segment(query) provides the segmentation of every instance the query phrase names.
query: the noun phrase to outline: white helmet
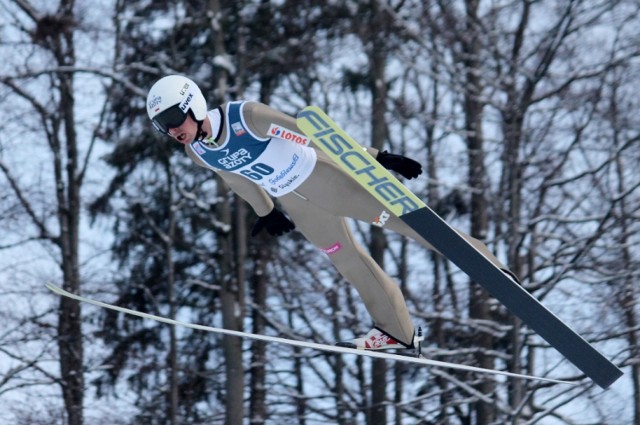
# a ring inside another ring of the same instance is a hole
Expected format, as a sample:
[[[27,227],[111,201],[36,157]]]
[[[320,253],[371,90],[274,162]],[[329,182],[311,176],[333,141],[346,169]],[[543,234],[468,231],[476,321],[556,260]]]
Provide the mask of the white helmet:
[[[200,89],[191,79],[178,75],[168,75],[157,81],[151,88],[147,97],[147,111],[148,115],[156,129],[166,134],[172,128],[179,127],[185,120],[190,110],[193,116],[198,123],[200,128],[207,113],[207,106],[206,101]]]

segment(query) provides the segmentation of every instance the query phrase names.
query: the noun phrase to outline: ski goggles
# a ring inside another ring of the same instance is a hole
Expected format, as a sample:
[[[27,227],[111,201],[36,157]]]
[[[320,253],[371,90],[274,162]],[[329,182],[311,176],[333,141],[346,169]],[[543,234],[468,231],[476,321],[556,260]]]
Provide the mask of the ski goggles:
[[[179,104],[176,104],[157,115],[152,119],[152,123],[156,129],[167,135],[170,129],[180,127],[185,121],[188,115],[182,111]]]

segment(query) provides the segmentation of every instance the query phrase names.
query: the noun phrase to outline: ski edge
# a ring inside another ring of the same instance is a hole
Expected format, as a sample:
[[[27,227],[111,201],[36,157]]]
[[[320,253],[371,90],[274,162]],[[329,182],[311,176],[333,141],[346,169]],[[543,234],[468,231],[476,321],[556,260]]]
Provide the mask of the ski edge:
[[[270,342],[322,351],[344,354],[351,354],[434,367],[446,369],[455,369],[485,374],[498,375],[519,379],[576,386],[581,383],[556,379],[476,367],[428,359],[423,357],[413,357],[376,351],[361,350],[318,343],[295,340],[287,338],[256,334],[196,324],[177,320],[142,312],[106,303],[71,293],[51,283],[45,283],[46,287],[55,294],[100,307],[143,318],[171,325],[184,327],[192,329],[266,342]]]

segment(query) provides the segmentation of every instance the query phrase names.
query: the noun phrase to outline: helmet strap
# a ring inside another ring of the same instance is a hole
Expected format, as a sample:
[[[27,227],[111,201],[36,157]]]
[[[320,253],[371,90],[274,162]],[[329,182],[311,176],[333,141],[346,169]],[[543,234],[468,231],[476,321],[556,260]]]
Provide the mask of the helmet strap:
[[[201,141],[205,139],[208,135],[206,131],[203,131],[202,127],[203,127],[204,120],[196,120],[193,112],[190,108],[188,112],[193,119],[197,124],[197,130],[195,138],[196,141]]]
[[[205,139],[208,135],[207,132],[202,130],[203,122],[205,121],[197,121],[198,127],[195,139],[197,141],[201,141]]]

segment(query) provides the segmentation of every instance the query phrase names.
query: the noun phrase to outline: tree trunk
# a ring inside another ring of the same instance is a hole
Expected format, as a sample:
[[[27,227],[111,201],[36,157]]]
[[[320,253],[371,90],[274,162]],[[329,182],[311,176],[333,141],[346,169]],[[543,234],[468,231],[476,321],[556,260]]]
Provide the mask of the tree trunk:
[[[220,238],[220,249],[222,253],[222,260],[220,265],[221,281],[221,287],[220,298],[222,314],[222,324],[225,329],[234,330],[242,330],[243,316],[243,304],[242,300],[244,276],[244,257],[237,244],[243,245],[243,239],[238,239],[238,233],[244,233],[244,226],[238,226],[237,215],[237,209],[232,220],[232,209],[228,194],[228,190],[223,183],[219,181],[218,198],[226,200],[218,205],[216,214],[222,222],[230,223],[234,226],[232,232],[225,236]],[[225,361],[225,425],[237,425],[242,423],[243,417],[243,404],[244,372],[242,350],[242,340],[237,337],[224,335],[223,340],[223,349]]]
[[[244,287],[246,275],[244,265],[246,258],[246,231],[244,219],[245,206],[243,202],[229,197],[228,189],[222,180],[218,179],[217,197],[226,200],[218,204],[216,210],[217,217],[223,222],[231,224],[233,230],[227,235],[220,238],[220,245],[222,261],[220,265],[221,281],[221,290],[220,297],[223,327],[230,330],[242,330],[244,314]],[[225,360],[225,373],[226,377],[225,386],[226,395],[225,402],[225,425],[237,425],[243,422],[244,388],[244,372],[242,346],[242,342],[240,338],[224,335],[223,340],[223,349]],[[219,0],[209,0],[209,8],[213,38],[212,42],[216,56],[226,57],[224,35],[221,26],[221,5]],[[227,97],[228,77],[226,70],[221,70],[217,83],[218,96],[222,99]]]
[[[252,342],[250,370],[250,407],[249,405],[250,424],[258,425],[264,423],[267,418],[267,412],[265,403],[266,397],[266,391],[265,384],[266,372],[265,368],[266,360],[266,345],[264,342],[257,341]],[[263,317],[263,312],[266,311],[266,301],[268,280],[268,276],[266,272],[266,265],[270,259],[270,247],[268,244],[258,243],[255,255],[256,261],[256,267],[254,271],[250,291],[253,304],[252,315],[253,333],[260,334],[265,334],[266,330],[265,321]]]
[[[483,105],[480,100],[482,91],[482,84],[480,79],[481,69],[478,58],[480,47],[477,37],[472,36],[476,31],[477,14],[478,4],[477,0],[466,0],[468,42],[464,43],[464,58],[466,89],[464,97],[465,127],[469,167],[468,172],[468,185],[472,189],[471,198],[471,236],[481,240],[486,239],[488,225],[486,200],[484,194],[486,172],[484,162],[482,122]],[[489,296],[480,286],[472,283],[470,290],[470,318],[481,320],[491,320],[489,306]],[[488,333],[484,332],[476,335],[476,343],[479,349],[477,356],[477,360],[480,367],[492,369],[494,365],[494,357],[486,353],[493,348],[493,337]],[[493,423],[495,419],[495,412],[492,406],[482,401],[477,401],[475,408],[478,425]],[[483,379],[479,385],[480,391],[484,394],[492,395],[495,390],[495,383],[489,379]]]
[[[375,36],[372,41],[373,46],[369,54],[372,98],[372,135],[371,146],[381,150],[387,137],[387,129],[385,118],[387,96],[385,76],[386,53],[380,44],[385,43]],[[386,395],[387,385],[387,364],[385,360],[376,359],[372,361],[371,386],[371,406],[370,425],[387,425]],[[372,226],[370,244],[369,248],[373,259],[384,269],[384,254],[388,243],[382,229]]]
[[[167,273],[167,285],[169,308],[169,318],[176,319],[177,303],[175,289],[175,266],[173,258],[176,221],[173,191],[173,174],[170,166],[166,166],[167,180],[167,189],[169,193],[170,204],[168,210],[169,217],[168,222],[167,236],[165,239],[165,253]],[[179,368],[178,357],[178,353],[177,334],[175,326],[169,326],[169,350],[167,364],[169,375],[169,386],[167,396],[169,409],[167,421],[172,425],[179,425],[179,381],[178,372]]]
[[[54,153],[56,190],[60,234],[59,243],[62,259],[63,288],[77,294],[80,290],[80,279],[78,253],[79,245],[80,193],[81,179],[78,162],[77,138],[75,126],[73,74],[59,73],[59,84],[61,121],[52,125],[63,132],[64,140],[58,140],[58,131],[51,134],[51,146]],[[84,358],[80,303],[61,296],[58,327],[58,341],[63,398],[67,415],[68,425],[83,425],[84,374]],[[63,0],[60,4],[57,19],[64,30],[59,33],[49,35],[46,40],[59,66],[73,66],[75,62],[75,54],[73,40],[73,26],[64,24],[74,22],[73,0]]]

